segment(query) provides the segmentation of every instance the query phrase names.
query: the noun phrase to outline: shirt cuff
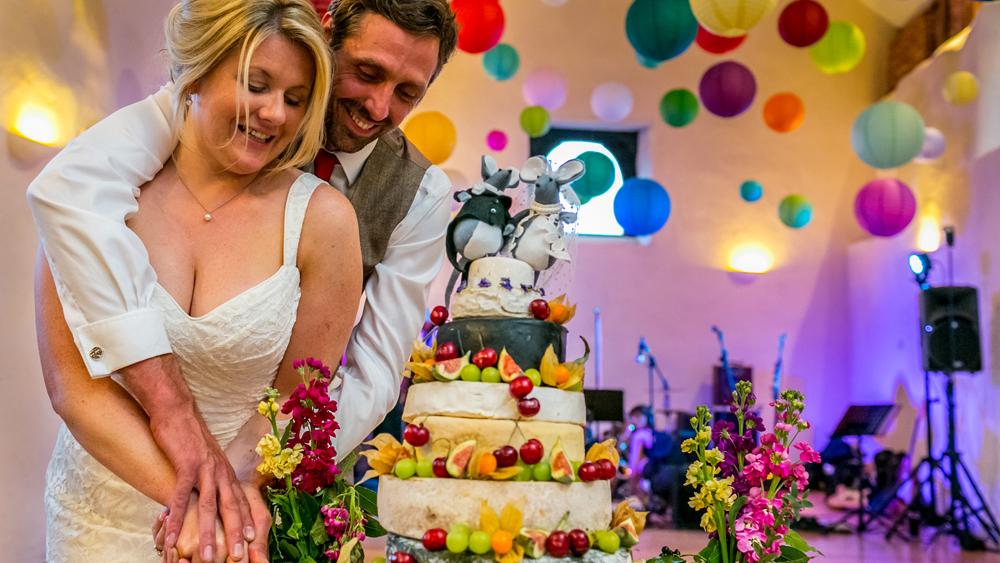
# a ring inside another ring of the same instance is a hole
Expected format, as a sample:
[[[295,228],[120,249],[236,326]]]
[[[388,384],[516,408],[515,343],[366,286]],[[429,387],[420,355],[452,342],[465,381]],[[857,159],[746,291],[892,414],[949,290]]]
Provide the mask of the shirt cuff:
[[[160,311],[150,308],[132,311],[79,327],[75,334],[75,341],[91,377],[96,378],[109,375],[122,368],[153,357],[173,352],[165,328],[165,319]]]

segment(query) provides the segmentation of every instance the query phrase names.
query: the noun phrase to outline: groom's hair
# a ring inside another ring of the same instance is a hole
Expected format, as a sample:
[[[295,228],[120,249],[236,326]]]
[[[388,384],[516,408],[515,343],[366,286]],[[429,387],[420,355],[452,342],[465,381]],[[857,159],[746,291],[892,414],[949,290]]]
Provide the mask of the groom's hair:
[[[380,15],[408,33],[421,37],[433,37],[439,40],[438,63],[431,80],[435,79],[453,53],[457,44],[458,30],[454,15],[447,0],[331,0],[328,10],[332,17],[330,46],[334,51],[338,50],[345,39],[356,32],[364,15],[369,12]]]

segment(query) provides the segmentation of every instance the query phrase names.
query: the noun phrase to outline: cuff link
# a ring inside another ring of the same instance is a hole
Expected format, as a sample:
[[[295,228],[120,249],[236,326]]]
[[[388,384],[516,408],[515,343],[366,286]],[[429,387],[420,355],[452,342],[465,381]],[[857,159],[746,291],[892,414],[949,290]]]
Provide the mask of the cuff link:
[[[88,355],[92,360],[96,361],[100,360],[103,356],[103,351],[101,347],[95,346],[89,350]]]

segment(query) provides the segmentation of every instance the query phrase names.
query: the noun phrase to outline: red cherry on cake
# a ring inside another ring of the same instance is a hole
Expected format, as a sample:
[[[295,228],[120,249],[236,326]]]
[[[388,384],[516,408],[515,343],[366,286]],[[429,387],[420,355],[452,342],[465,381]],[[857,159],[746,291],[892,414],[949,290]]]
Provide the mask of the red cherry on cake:
[[[543,444],[536,439],[530,439],[520,447],[519,452],[521,460],[528,465],[532,465],[537,463],[542,459],[544,452]]]
[[[416,447],[420,447],[426,444],[429,440],[430,435],[426,427],[420,425],[408,424],[405,429],[403,435],[405,441],[411,445]]]
[[[425,549],[429,551],[439,551],[445,549],[447,534],[446,530],[440,528],[437,528],[426,531],[422,538],[422,543]]]
[[[540,410],[540,404],[537,398],[523,398],[519,400],[517,405],[519,413],[524,417],[532,417],[538,414]]]
[[[439,344],[436,351],[435,358],[436,361],[445,361],[459,357],[459,350],[457,345],[453,342],[445,342]]]
[[[444,457],[438,457],[433,460],[432,465],[433,474],[438,478],[446,478],[450,477],[450,476],[447,470],[447,459]]]
[[[518,453],[516,449],[509,445],[507,445],[494,451],[493,454],[497,461],[498,468],[510,467],[516,464],[518,459]]]
[[[447,308],[443,306],[439,305],[433,308],[430,314],[430,320],[434,325],[439,326],[443,325],[449,317],[449,312]]]
[[[585,462],[578,468],[578,476],[581,481],[588,482],[594,481],[600,478],[600,470],[597,465],[592,462]]]
[[[558,558],[566,557],[569,553],[570,549],[570,543],[568,534],[560,530],[555,530],[546,538],[545,547],[548,554],[553,557]]]
[[[472,362],[482,370],[496,365],[498,360],[498,355],[495,349],[491,348],[483,348],[472,357]]]
[[[582,557],[590,548],[590,539],[587,533],[580,529],[574,529],[569,532],[568,539],[570,551],[577,557]]]
[[[536,319],[543,320],[547,319],[550,315],[551,311],[548,302],[543,299],[536,299],[531,302],[529,306],[529,311]]]
[[[388,561],[390,563],[415,563],[416,561],[413,555],[407,553],[398,551],[391,555]]]
[[[515,378],[509,385],[510,394],[517,399],[524,399],[533,389],[534,385],[530,378],[522,375]]]
[[[617,471],[613,462],[607,459],[601,459],[594,463],[597,465],[599,472],[599,477],[597,478],[608,480],[615,478]]]

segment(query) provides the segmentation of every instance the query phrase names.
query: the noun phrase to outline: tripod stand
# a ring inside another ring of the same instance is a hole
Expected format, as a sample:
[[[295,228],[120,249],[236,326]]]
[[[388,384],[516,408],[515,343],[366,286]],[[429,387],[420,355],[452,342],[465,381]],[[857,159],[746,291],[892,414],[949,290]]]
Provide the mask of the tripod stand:
[[[858,469],[858,482],[859,498],[857,507],[848,511],[841,519],[829,526],[831,530],[849,522],[852,517],[856,517],[856,531],[861,534],[868,530],[871,524],[877,522],[882,516],[877,512],[871,509],[865,499],[866,481],[863,468],[863,462],[862,441],[864,436],[877,436],[882,434],[885,427],[895,414],[897,407],[892,404],[880,404],[876,405],[851,405],[843,416],[832,436],[836,437],[855,436],[857,441],[856,446],[853,450],[855,463]]]

